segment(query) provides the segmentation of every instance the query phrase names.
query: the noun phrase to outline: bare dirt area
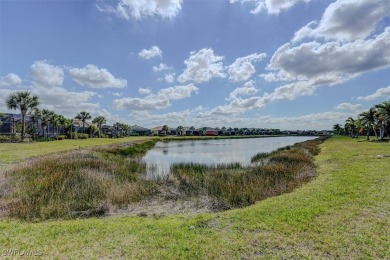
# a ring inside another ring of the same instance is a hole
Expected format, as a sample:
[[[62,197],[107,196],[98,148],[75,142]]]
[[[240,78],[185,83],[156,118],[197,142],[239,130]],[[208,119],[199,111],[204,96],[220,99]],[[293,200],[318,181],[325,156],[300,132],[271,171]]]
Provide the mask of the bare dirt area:
[[[199,213],[214,212],[218,211],[218,202],[212,199],[207,196],[202,196],[194,198],[176,199],[169,199],[163,196],[159,195],[139,202],[128,205],[126,208],[120,209],[110,209],[110,211],[105,215],[109,217],[116,216],[130,216],[153,217],[159,217],[176,214],[192,214]]]

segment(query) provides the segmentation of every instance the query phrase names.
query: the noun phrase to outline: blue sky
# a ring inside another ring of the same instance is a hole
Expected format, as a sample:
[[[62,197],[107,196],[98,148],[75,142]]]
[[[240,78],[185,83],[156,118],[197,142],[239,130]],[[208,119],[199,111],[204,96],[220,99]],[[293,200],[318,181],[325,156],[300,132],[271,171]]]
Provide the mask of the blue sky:
[[[390,99],[390,2],[386,0],[209,0],[156,0],[22,1],[0,0],[0,111],[8,112],[4,101],[11,92],[22,90],[29,90],[40,97],[42,107],[71,118],[84,109],[93,116],[104,115],[109,123],[120,122],[150,127],[166,124],[170,126],[253,127],[291,129],[331,129],[333,124],[342,123],[350,116],[355,117],[361,112],[380,102]]]

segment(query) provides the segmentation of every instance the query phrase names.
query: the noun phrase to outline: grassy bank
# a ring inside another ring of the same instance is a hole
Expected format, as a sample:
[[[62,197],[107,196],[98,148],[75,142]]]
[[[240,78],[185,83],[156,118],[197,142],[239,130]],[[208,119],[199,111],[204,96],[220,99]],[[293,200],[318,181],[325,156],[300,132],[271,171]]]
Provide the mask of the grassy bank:
[[[383,259],[390,259],[390,229],[390,191],[389,158],[377,159],[376,154],[389,154],[390,144],[359,142],[355,139],[333,137],[321,145],[321,152],[316,158],[318,177],[294,192],[264,200],[250,207],[217,213],[194,215],[178,215],[160,218],[125,217],[27,223],[16,221],[0,221],[0,244],[3,250],[29,250],[47,258],[169,258],[173,259],[186,258],[268,258]]]
[[[71,150],[75,150],[80,148],[84,148],[98,146],[102,146],[114,144],[118,144],[128,142],[134,142],[151,139],[151,137],[142,136],[138,137],[114,138],[94,138],[88,139],[66,140],[55,141],[45,142],[21,143],[0,143],[0,164],[7,164],[12,163],[19,162],[27,158],[35,157],[45,155]]]

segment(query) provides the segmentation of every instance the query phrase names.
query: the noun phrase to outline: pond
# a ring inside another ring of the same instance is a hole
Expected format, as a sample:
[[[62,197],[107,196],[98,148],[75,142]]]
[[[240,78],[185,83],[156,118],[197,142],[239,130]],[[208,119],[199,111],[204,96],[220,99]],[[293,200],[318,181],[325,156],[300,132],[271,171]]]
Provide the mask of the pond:
[[[170,166],[177,163],[190,163],[205,164],[211,166],[220,164],[239,163],[244,166],[251,164],[251,157],[260,152],[270,152],[282,147],[317,138],[310,136],[290,136],[286,137],[247,138],[233,139],[213,139],[201,140],[179,141],[160,141],[150,150],[146,154],[143,159],[147,166],[147,174],[153,176],[162,176],[170,173]]]

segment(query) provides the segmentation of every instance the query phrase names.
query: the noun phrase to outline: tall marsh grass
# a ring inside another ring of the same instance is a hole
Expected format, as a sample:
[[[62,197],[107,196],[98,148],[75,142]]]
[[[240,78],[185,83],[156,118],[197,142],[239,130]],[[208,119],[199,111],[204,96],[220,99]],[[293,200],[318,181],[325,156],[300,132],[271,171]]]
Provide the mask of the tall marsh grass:
[[[110,209],[125,206],[133,202],[139,201],[155,192],[155,184],[139,178],[139,173],[145,170],[145,164],[127,159],[113,157],[109,160],[104,160],[97,153],[81,151],[60,157],[56,156],[40,159],[16,170],[6,173],[6,177],[10,183],[10,189],[8,193],[2,195],[3,199],[8,201],[7,207],[9,216],[28,220],[39,219],[84,217],[102,215]]]

